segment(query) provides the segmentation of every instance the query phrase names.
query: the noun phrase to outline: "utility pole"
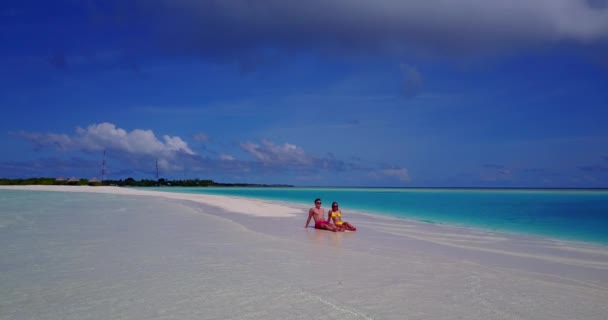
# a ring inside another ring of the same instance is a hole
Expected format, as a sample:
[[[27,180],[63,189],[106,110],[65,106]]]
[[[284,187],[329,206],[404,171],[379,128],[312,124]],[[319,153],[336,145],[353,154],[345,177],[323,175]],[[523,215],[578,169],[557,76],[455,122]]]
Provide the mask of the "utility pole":
[[[156,160],[156,177],[157,185],[159,185],[159,173],[158,158]]]
[[[101,180],[102,182],[106,180],[106,151],[104,148],[103,156],[101,172],[102,179]]]

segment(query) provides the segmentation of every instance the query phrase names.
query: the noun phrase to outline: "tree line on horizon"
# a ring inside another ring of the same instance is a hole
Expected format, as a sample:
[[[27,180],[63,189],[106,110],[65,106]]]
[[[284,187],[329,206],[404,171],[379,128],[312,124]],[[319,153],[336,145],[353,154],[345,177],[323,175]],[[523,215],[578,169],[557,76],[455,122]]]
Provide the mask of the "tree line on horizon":
[[[145,179],[137,180],[130,177],[126,179],[114,180],[106,180],[100,181],[96,179],[68,179],[39,177],[41,178],[11,179],[0,178],[0,185],[77,185],[104,186],[139,187],[155,187],[164,186],[168,187],[172,186],[187,187],[209,187],[214,186],[237,187],[292,187],[291,185],[275,184],[260,184],[238,183],[219,183],[212,180],[204,179],[169,180],[163,178],[156,180]]]

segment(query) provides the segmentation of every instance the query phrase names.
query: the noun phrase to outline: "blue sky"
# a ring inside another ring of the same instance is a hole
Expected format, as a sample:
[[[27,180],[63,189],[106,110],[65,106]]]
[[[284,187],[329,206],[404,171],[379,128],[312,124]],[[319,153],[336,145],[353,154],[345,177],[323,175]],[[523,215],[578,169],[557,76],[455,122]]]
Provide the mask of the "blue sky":
[[[200,178],[224,182],[283,183],[304,186],[506,187],[608,187],[608,1],[598,0],[435,1],[351,0],[305,1],[235,0],[65,1],[4,1],[0,6],[0,81],[1,131],[0,177],[17,178],[41,176],[100,177],[102,156],[106,150],[108,178],[154,178],[157,158],[162,176],[169,179]]]

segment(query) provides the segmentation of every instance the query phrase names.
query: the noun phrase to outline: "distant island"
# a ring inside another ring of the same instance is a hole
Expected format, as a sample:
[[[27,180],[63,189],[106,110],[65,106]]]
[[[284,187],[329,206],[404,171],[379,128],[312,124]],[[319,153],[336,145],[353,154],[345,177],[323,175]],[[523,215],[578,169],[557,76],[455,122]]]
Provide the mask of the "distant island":
[[[0,178],[0,185],[60,185],[103,186],[138,187],[157,187],[161,186],[166,187],[293,187],[292,185],[278,184],[261,184],[239,183],[221,183],[210,180],[193,179],[181,180],[169,180],[165,179],[151,180],[148,179],[136,180],[130,177],[126,179],[114,180],[100,180],[95,178],[89,179],[80,179],[73,177],[68,179],[62,178],[50,178],[43,177],[39,178],[15,179],[8,179]]]

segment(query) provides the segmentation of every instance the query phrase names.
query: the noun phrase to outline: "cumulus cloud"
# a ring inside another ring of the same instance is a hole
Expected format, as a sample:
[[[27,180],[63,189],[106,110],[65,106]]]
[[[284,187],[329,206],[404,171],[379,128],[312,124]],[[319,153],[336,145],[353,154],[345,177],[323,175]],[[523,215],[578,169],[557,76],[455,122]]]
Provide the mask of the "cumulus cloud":
[[[362,165],[360,160],[348,161],[338,159],[332,154],[321,156],[307,154],[303,148],[291,143],[280,143],[264,140],[259,143],[245,142],[239,144],[240,149],[249,154],[253,160],[240,160],[229,154],[222,152],[217,153],[218,159],[212,159],[196,154],[181,137],[164,135],[161,139],[151,130],[136,129],[128,131],[110,123],[91,124],[85,128],[78,127],[73,134],[40,133],[34,132],[20,132],[15,135],[29,140],[38,148],[49,148],[69,152],[99,153],[100,158],[103,151],[107,151],[109,157],[113,159],[110,172],[117,174],[121,172],[129,174],[138,172],[147,176],[154,175],[157,164],[162,173],[179,171],[195,173],[212,172],[227,174],[250,174],[261,175],[291,172],[303,176],[313,176],[321,173],[356,172],[377,172],[378,168]],[[379,169],[383,177],[395,177],[403,181],[409,181],[410,177],[406,168],[395,167],[387,169]],[[88,161],[79,161],[79,165],[84,166],[81,171],[96,172],[100,169],[100,162],[91,160],[90,156]],[[61,167],[57,161],[46,161],[48,165],[40,170],[48,170],[52,167]],[[14,163],[3,163],[0,168],[6,171]],[[77,166],[65,161],[70,166],[66,171],[73,172]],[[44,162],[31,162],[31,166],[37,166]],[[63,172],[56,168],[55,172]]]
[[[116,157],[137,160],[142,158],[158,158],[160,167],[171,168],[176,164],[170,164],[171,160],[185,156],[194,156],[195,152],[191,150],[187,143],[179,137],[175,136],[164,135],[161,139],[157,138],[152,130],[135,129],[129,132],[110,123],[91,124],[85,128],[77,127],[75,134],[69,135],[65,134],[20,132],[18,135],[31,141],[39,148],[54,147],[59,150],[66,151],[99,152],[106,150]]]
[[[365,172],[376,169],[369,166],[365,166],[353,161],[347,161],[335,158],[334,154],[329,154],[325,156],[319,156],[306,153],[304,149],[296,145],[288,143],[280,144],[265,140],[260,143],[246,142],[240,144],[241,149],[250,155],[260,164],[265,168],[272,168],[278,170],[293,170],[303,172],[310,174],[321,172],[333,172],[358,171]]]

